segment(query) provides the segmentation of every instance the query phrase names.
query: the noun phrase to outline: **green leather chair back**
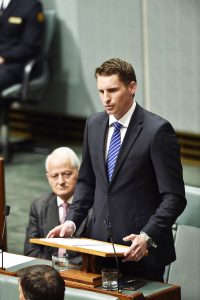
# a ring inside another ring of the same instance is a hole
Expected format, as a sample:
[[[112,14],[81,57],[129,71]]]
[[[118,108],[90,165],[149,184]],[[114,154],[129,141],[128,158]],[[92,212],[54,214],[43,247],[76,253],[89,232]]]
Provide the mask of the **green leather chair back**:
[[[19,300],[18,286],[18,282],[19,278],[17,277],[9,276],[0,274],[0,299],[3,300]]]
[[[176,241],[177,228],[181,225],[191,226],[200,228],[200,188],[189,186],[185,186],[185,191],[186,195],[187,203],[186,207],[184,211],[178,218],[172,228],[173,233],[174,241]],[[168,283],[169,274],[171,266],[172,265],[168,266],[167,265],[164,276],[164,281]],[[177,241],[175,244],[176,245]]]
[[[175,245],[177,257],[176,261],[171,264],[169,270],[168,283],[181,285],[181,300],[200,300],[200,265],[199,267],[200,259],[200,228],[189,226],[182,225],[178,225],[175,241]]]
[[[119,298],[114,296],[112,296],[105,294],[98,293],[75,288],[71,288],[67,287],[65,293],[65,300],[119,300]]]
[[[181,225],[186,225],[200,228],[200,188],[188,186],[185,186],[186,197],[187,201],[187,205],[184,211],[177,220],[176,223],[176,224]]]

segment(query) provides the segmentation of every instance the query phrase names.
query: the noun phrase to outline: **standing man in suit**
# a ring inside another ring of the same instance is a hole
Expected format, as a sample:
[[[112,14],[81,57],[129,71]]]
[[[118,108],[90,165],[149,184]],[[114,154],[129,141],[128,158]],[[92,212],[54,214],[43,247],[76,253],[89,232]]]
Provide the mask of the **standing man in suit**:
[[[97,87],[105,112],[97,113],[89,117],[86,124],[83,149],[83,157],[73,201],[66,222],[61,226],[56,227],[49,232],[48,237],[65,236],[71,235],[92,206],[93,206],[93,215],[89,232],[91,238],[106,241],[111,235],[114,243],[129,245],[128,250],[124,253],[124,257],[119,263],[120,272],[130,275],[162,281],[165,267],[176,259],[172,231],[172,226],[185,207],[186,203],[180,158],[179,148],[174,130],[168,121],[142,108],[134,99],[137,86],[136,76],[132,65],[122,59],[114,58],[103,63],[95,72]],[[113,267],[111,259],[104,259],[104,263]],[[149,255],[145,256],[147,248]]]
[[[39,0],[0,0],[0,92],[11,85],[22,81],[24,65],[31,59],[37,57],[40,53],[44,35],[44,17],[42,5]]]
[[[40,197],[32,202],[29,215],[29,222],[27,227],[24,248],[24,254],[29,256],[47,259],[51,259],[52,253],[58,250],[54,248],[30,243],[29,238],[45,238],[50,229],[64,222],[63,217],[66,213],[65,208],[68,209],[72,203],[74,191],[78,175],[80,164],[79,158],[77,156],[74,151],[67,147],[61,147],[56,149],[47,157],[45,166],[46,168],[46,175],[50,186],[53,191]],[[81,234],[85,223],[83,223],[77,234]],[[62,206],[66,204],[67,207]]]

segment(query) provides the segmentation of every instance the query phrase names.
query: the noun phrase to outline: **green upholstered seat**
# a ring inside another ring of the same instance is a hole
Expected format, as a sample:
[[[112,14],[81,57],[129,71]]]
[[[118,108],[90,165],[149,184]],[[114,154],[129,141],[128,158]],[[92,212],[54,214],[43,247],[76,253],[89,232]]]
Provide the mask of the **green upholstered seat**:
[[[189,186],[185,186],[185,191],[186,195],[187,203],[186,207],[184,211],[178,218],[176,222],[176,224],[174,224],[172,228],[174,240],[176,241],[175,243],[175,248],[179,247],[179,242],[177,241],[176,240],[177,228],[181,225],[196,227],[200,228],[200,188]],[[164,282],[168,282],[169,273],[171,266],[167,266],[165,271],[164,278]],[[179,254],[180,253],[177,253],[177,258]]]
[[[4,275],[0,274],[0,299],[3,300],[19,300],[18,286],[18,282],[19,278],[11,276]]]
[[[200,237],[200,228],[189,226],[182,225],[178,225],[175,241],[176,255],[177,253],[177,260],[170,265],[168,280],[168,283],[180,285],[181,287],[181,300],[199,300],[200,298]]]
[[[65,293],[65,300],[119,300],[119,298],[114,296],[106,295],[108,294],[103,294],[95,292],[88,291],[75,288],[71,288],[67,287]]]
[[[185,186],[186,197],[187,201],[187,205],[184,211],[177,220],[176,223],[176,224],[181,225],[186,225],[190,226],[199,227],[200,229],[200,188],[188,186]]]

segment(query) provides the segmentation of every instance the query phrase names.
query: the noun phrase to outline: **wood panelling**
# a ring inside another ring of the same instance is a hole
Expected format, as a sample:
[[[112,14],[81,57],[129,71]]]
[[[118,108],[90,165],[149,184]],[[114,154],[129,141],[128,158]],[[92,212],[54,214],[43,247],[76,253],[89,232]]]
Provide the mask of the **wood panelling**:
[[[183,162],[189,164],[196,166],[200,166],[200,134],[195,134],[183,132],[177,132],[177,134],[180,146],[181,152],[181,157]]]
[[[51,141],[70,142],[82,143],[83,139],[84,130],[85,124],[85,118],[78,118],[55,114],[48,114],[30,111],[26,110],[16,109],[11,112],[10,116],[11,120],[11,129],[14,134],[20,136],[25,136],[30,137],[37,141],[47,140]],[[196,134],[183,132],[177,132],[177,134],[181,150],[181,157],[183,162],[188,164],[200,166],[200,134]]]
[[[74,142],[82,144],[85,124],[85,119],[79,118],[67,117],[62,115],[54,114],[49,114],[34,112],[33,111],[17,109],[18,110],[12,110],[10,114],[10,118],[11,134],[18,136],[30,137],[36,141],[40,141],[44,140],[64,142]]]

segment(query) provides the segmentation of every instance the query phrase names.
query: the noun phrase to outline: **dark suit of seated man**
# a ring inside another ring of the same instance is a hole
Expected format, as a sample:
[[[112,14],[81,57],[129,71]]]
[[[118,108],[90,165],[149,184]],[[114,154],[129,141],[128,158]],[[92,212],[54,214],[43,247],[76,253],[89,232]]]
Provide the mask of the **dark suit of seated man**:
[[[38,56],[41,50],[44,36],[44,18],[42,4],[37,0],[0,0],[0,92],[4,89],[16,83],[20,83],[22,79],[24,66],[28,61]]]
[[[53,191],[44,195],[33,201],[30,208],[29,221],[26,232],[24,248],[24,255],[47,259],[51,259],[52,253],[58,250],[55,248],[29,243],[29,238],[44,238],[51,229],[61,223],[64,211],[62,204],[67,203],[69,208],[73,199],[73,195],[77,179],[80,163],[78,158],[74,151],[67,147],[61,147],[56,149],[47,157],[45,167],[46,165],[46,173],[48,181]],[[78,264],[81,262],[79,257],[73,252],[68,254],[72,258],[72,262]],[[86,220],[85,219],[76,233],[78,236],[84,232]]]

